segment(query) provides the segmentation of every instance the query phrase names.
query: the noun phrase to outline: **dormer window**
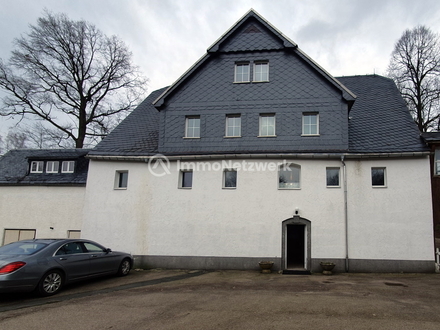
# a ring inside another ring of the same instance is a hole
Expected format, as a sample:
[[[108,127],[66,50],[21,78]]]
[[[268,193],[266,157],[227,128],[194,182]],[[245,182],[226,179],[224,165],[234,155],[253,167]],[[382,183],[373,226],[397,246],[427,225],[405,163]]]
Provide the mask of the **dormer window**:
[[[242,62],[240,63],[236,63],[235,66],[235,77],[234,82],[237,83],[250,82],[250,66],[249,62]]]
[[[62,164],[62,173],[73,173],[74,171],[75,161],[63,161]]]
[[[59,162],[57,161],[47,161],[46,166],[46,173],[58,173],[59,171]]]
[[[44,166],[44,162],[42,161],[32,161],[31,163],[31,167],[30,172],[33,173],[43,173]]]

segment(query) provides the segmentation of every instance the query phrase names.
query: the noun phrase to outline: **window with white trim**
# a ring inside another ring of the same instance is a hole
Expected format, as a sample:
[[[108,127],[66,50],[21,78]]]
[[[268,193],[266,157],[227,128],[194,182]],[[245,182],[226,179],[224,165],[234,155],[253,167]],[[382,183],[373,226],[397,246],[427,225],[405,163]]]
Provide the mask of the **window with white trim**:
[[[240,137],[241,135],[241,117],[238,113],[238,115],[227,115],[226,118],[226,129],[225,136],[228,137]]]
[[[3,244],[4,245],[14,242],[27,239],[34,239],[36,235],[36,230],[34,229],[5,229],[4,231]]]
[[[302,130],[302,134],[303,136],[307,136],[311,135],[311,136],[315,135],[319,135],[319,114],[317,113],[304,113],[303,115],[302,126],[303,126]]]
[[[275,136],[275,114],[260,114],[259,121],[259,135],[260,137],[269,136]]]
[[[326,170],[326,186],[329,187],[340,187],[340,168],[338,167],[327,167]]]
[[[186,189],[190,189],[192,188],[193,180],[193,171],[191,170],[181,170],[179,176],[179,188]]]
[[[120,171],[116,171],[115,179],[115,183],[114,188],[117,189],[127,189],[128,185],[128,172],[127,170],[124,170]]]
[[[243,62],[241,63],[236,63],[235,65],[234,82],[237,83],[245,83],[250,82],[250,66],[249,62]]]
[[[254,62],[254,68],[253,81],[256,82],[265,82],[269,81],[269,62],[265,61]]]
[[[186,120],[185,137],[188,138],[200,138],[200,116],[188,116],[187,115]]]
[[[373,167],[371,168],[372,186],[375,187],[386,187],[387,182],[386,181],[386,168],[384,167]]]
[[[58,173],[59,171],[59,161],[47,161],[46,164],[46,173]]]
[[[229,189],[233,189],[237,187],[237,171],[234,169],[225,169],[223,172],[223,188]]]
[[[301,166],[294,164],[287,165],[285,164],[279,167],[278,176],[279,180],[278,187],[280,189],[299,189],[300,187],[300,176]]]
[[[61,172],[64,173],[74,173],[75,161],[63,161],[62,163],[62,167]]]
[[[440,175],[440,148],[438,148],[435,150],[434,163],[434,171],[435,175]]]
[[[68,238],[75,239],[80,239],[81,237],[81,231],[79,230],[68,230]]]
[[[44,167],[44,161],[32,161],[31,164],[30,173],[43,173]]]

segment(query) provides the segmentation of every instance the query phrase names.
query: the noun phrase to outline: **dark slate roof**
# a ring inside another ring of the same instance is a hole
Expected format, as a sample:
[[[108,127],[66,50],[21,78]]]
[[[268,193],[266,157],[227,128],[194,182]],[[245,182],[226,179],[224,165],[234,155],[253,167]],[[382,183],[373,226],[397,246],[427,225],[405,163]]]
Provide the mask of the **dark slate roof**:
[[[89,153],[92,155],[121,155],[125,156],[148,155],[152,155],[157,153],[159,125],[159,112],[153,105],[153,101],[167,89],[166,87],[153,92],[134,110],[105,138]]]
[[[424,140],[428,143],[440,143],[440,132],[426,132],[421,134]]]
[[[0,158],[0,185],[86,185],[89,160],[85,158],[90,149],[58,149],[44,150],[22,149],[20,150],[12,150],[8,152]],[[33,160],[76,160],[75,173],[29,173],[30,162]]]
[[[337,77],[338,80],[358,96],[349,114],[349,153],[388,153],[415,152],[428,151],[427,146],[424,144],[417,127],[412,118],[393,80],[377,75],[368,75],[364,76],[359,76]]]

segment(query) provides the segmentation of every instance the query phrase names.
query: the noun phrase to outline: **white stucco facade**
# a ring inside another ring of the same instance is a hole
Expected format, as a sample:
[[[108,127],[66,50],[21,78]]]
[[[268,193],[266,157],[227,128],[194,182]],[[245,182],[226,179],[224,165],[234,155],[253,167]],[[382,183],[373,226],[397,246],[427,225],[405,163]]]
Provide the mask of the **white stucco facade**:
[[[35,234],[36,238],[64,238],[68,237],[68,232],[74,230],[80,230],[82,226],[84,198],[85,194],[85,187],[65,186],[0,186],[0,229],[3,234],[2,238],[2,245],[4,241],[5,230],[21,230],[25,229],[36,230]]]
[[[282,222],[294,216],[296,208],[300,217],[310,221],[311,259],[321,260],[328,259],[343,260],[346,256],[346,221],[348,221],[348,255],[350,259],[365,260],[406,260],[433,261],[432,215],[429,185],[429,161],[427,157],[405,159],[401,158],[367,159],[360,160],[346,159],[347,187],[347,214],[345,205],[343,171],[344,167],[340,159],[285,159],[301,167],[301,189],[278,189],[278,165],[283,163],[284,159],[247,159],[203,160],[182,162],[170,161],[169,175],[157,176],[152,174],[146,162],[103,161],[92,160],[89,169],[89,179],[87,183],[82,232],[83,237],[97,240],[115,249],[124,249],[138,256],[175,257],[261,258],[282,259]],[[376,188],[371,185],[371,167],[386,168],[386,187]],[[222,184],[223,168],[237,168],[237,188],[225,189]],[[326,187],[326,167],[341,168],[340,187]],[[193,168],[193,183],[191,189],[179,188],[179,170],[183,169]],[[115,189],[115,175],[116,171],[128,171],[128,189]]]

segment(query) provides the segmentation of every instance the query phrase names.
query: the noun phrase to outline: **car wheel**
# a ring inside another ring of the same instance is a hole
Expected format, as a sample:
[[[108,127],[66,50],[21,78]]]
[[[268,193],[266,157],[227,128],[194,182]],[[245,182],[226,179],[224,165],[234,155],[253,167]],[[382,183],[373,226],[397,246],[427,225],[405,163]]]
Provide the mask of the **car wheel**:
[[[53,270],[46,273],[39,282],[38,289],[39,294],[43,296],[50,296],[55,294],[59,292],[62,287],[64,283],[64,279],[63,274],[59,271],[57,270]]]
[[[124,259],[121,263],[119,267],[117,275],[120,276],[125,276],[129,274],[131,267],[131,263],[129,259]]]

